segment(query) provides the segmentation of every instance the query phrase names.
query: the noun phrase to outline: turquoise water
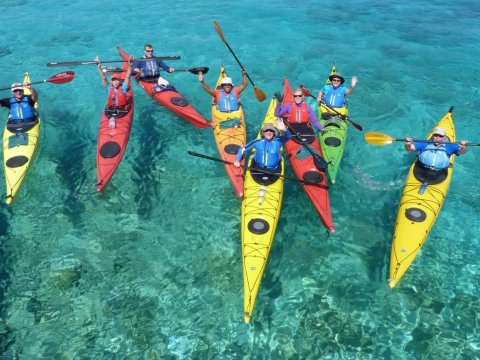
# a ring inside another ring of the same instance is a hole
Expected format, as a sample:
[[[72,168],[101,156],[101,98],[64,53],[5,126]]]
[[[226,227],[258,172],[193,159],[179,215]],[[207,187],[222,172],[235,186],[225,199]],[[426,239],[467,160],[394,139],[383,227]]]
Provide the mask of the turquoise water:
[[[480,359],[479,242],[479,149],[474,147],[457,161],[448,197],[422,251],[396,289],[389,289],[387,282],[391,240],[401,188],[413,155],[405,153],[401,142],[377,148],[366,144],[361,133],[352,128],[337,183],[329,191],[337,233],[328,237],[303,190],[294,182],[285,182],[284,207],[250,326],[243,323],[243,293],[240,238],[240,201],[236,199],[221,164],[187,156],[186,150],[217,156],[211,129],[198,129],[156,104],[134,83],[136,107],[132,133],[124,159],[104,193],[96,193],[96,137],[105,94],[94,66],[77,66],[75,80],[67,85],[37,84],[43,123],[41,143],[36,161],[14,205],[0,207],[0,355],[9,359]],[[118,58],[116,44],[139,57],[144,43],[152,42],[158,55],[181,55],[181,60],[169,63],[175,68],[210,67],[206,80],[212,86],[221,63],[238,83],[241,70],[213,28],[213,20],[218,21],[228,41],[258,87],[271,97],[287,75],[292,85],[304,84],[316,95],[334,62],[348,80],[356,74],[360,81],[350,99],[350,116],[367,131],[379,131],[395,137],[424,137],[451,105],[455,106],[457,137],[480,143],[478,70],[480,5],[475,1],[318,2],[244,1],[238,3],[170,1],[120,2],[92,1],[74,2],[11,0],[1,4],[0,62],[1,88],[22,79],[25,71],[30,71],[32,81],[40,81],[69,68],[47,68],[47,62]],[[210,100],[192,73],[179,72],[166,76],[204,116],[209,117]],[[243,96],[250,138],[254,138],[269,104],[255,100],[251,84]]]

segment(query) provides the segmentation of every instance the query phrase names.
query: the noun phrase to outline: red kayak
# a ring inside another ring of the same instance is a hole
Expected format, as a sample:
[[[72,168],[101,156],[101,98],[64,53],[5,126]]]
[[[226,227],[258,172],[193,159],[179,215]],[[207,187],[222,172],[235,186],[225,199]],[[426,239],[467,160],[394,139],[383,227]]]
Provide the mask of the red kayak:
[[[181,117],[185,119],[198,128],[204,128],[211,127],[210,122],[206,120],[203,116],[198,113],[196,109],[191,106],[188,102],[171,84],[157,91],[157,80],[151,80],[154,82],[148,82],[135,77],[138,83],[145,91],[148,94],[158,102]],[[129,59],[130,55],[126,54],[123,50],[119,48],[119,51],[123,58],[125,60]]]
[[[98,136],[97,157],[97,191],[103,191],[117,168],[124,154],[129,138],[131,130],[134,111],[134,103],[132,86],[130,83],[130,87],[127,93],[127,100],[128,104],[122,109],[113,109],[106,106],[102,114]],[[122,68],[124,71],[118,75],[124,80],[127,68],[130,66],[129,62],[124,62]],[[126,54],[118,47],[119,52],[123,58]]]
[[[325,169],[317,169],[312,155],[304,146],[300,140],[294,135],[285,145],[292,169],[298,179],[317,184],[320,186],[302,184],[302,186],[315,207],[319,215],[322,222],[328,231],[332,233],[335,232],[330,206]],[[310,123],[289,123],[293,129],[308,145],[317,154],[321,155],[321,149],[314,131]],[[290,86],[287,78],[284,79],[284,95],[282,105],[283,106],[289,103],[293,103],[293,92]]]

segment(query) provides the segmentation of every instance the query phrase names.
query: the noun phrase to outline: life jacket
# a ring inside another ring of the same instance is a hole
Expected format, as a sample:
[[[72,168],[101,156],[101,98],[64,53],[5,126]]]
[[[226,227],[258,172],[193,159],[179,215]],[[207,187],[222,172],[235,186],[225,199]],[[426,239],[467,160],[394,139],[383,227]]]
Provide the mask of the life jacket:
[[[328,85],[323,89],[325,89],[324,94],[324,100],[327,105],[332,107],[339,108],[344,107],[345,105],[345,91],[346,91],[345,87],[341,86],[335,89],[332,85]]]
[[[239,94],[238,89],[236,86],[228,95],[221,89],[216,89],[215,93],[215,97],[217,105],[218,110],[222,112],[228,112],[237,111],[239,108]]]
[[[450,158],[447,153],[445,144],[442,144],[437,147],[432,143],[428,144],[424,151],[419,154],[419,161],[425,166],[436,170],[440,170],[448,168],[450,164]]]
[[[10,120],[17,121],[21,121],[30,120],[34,119],[37,115],[35,108],[30,105],[29,101],[29,97],[25,96],[20,100],[22,101],[17,101],[14,97],[10,98]]]
[[[141,67],[141,71],[142,71],[144,77],[153,76],[158,76],[159,72],[160,74],[159,66],[156,60],[150,60],[148,61],[144,61],[144,65]]]
[[[125,93],[123,92],[123,88],[121,84],[116,90],[111,84],[109,87],[109,91],[107,105],[108,107],[119,108],[124,108],[127,104],[127,97]]]
[[[289,122],[296,123],[307,123],[309,120],[309,113],[307,108],[307,104],[303,101],[298,107],[296,103],[292,103],[291,108],[289,112],[288,118]]]

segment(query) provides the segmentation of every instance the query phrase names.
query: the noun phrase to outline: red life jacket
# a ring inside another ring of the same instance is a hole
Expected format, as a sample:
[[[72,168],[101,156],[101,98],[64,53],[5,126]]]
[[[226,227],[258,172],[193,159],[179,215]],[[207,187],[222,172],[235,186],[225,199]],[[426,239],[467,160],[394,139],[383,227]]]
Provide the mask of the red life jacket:
[[[307,109],[307,104],[304,102],[302,102],[299,108],[296,103],[292,103],[288,118],[289,122],[296,123],[305,123],[309,121],[309,113]]]
[[[127,104],[127,98],[126,94],[123,93],[123,89],[121,84],[117,90],[117,92],[114,91],[114,87],[110,86],[107,105],[108,107],[119,108],[124,108]]]

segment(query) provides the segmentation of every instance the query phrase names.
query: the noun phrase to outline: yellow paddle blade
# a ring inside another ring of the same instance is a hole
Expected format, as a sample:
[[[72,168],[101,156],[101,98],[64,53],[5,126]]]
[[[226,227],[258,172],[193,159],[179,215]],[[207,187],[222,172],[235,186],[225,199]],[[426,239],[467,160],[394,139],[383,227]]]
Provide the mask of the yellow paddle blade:
[[[366,132],[364,136],[366,142],[372,145],[378,145],[380,146],[390,144],[395,141],[397,141],[397,139],[388,135],[382,133],[374,132]]]

